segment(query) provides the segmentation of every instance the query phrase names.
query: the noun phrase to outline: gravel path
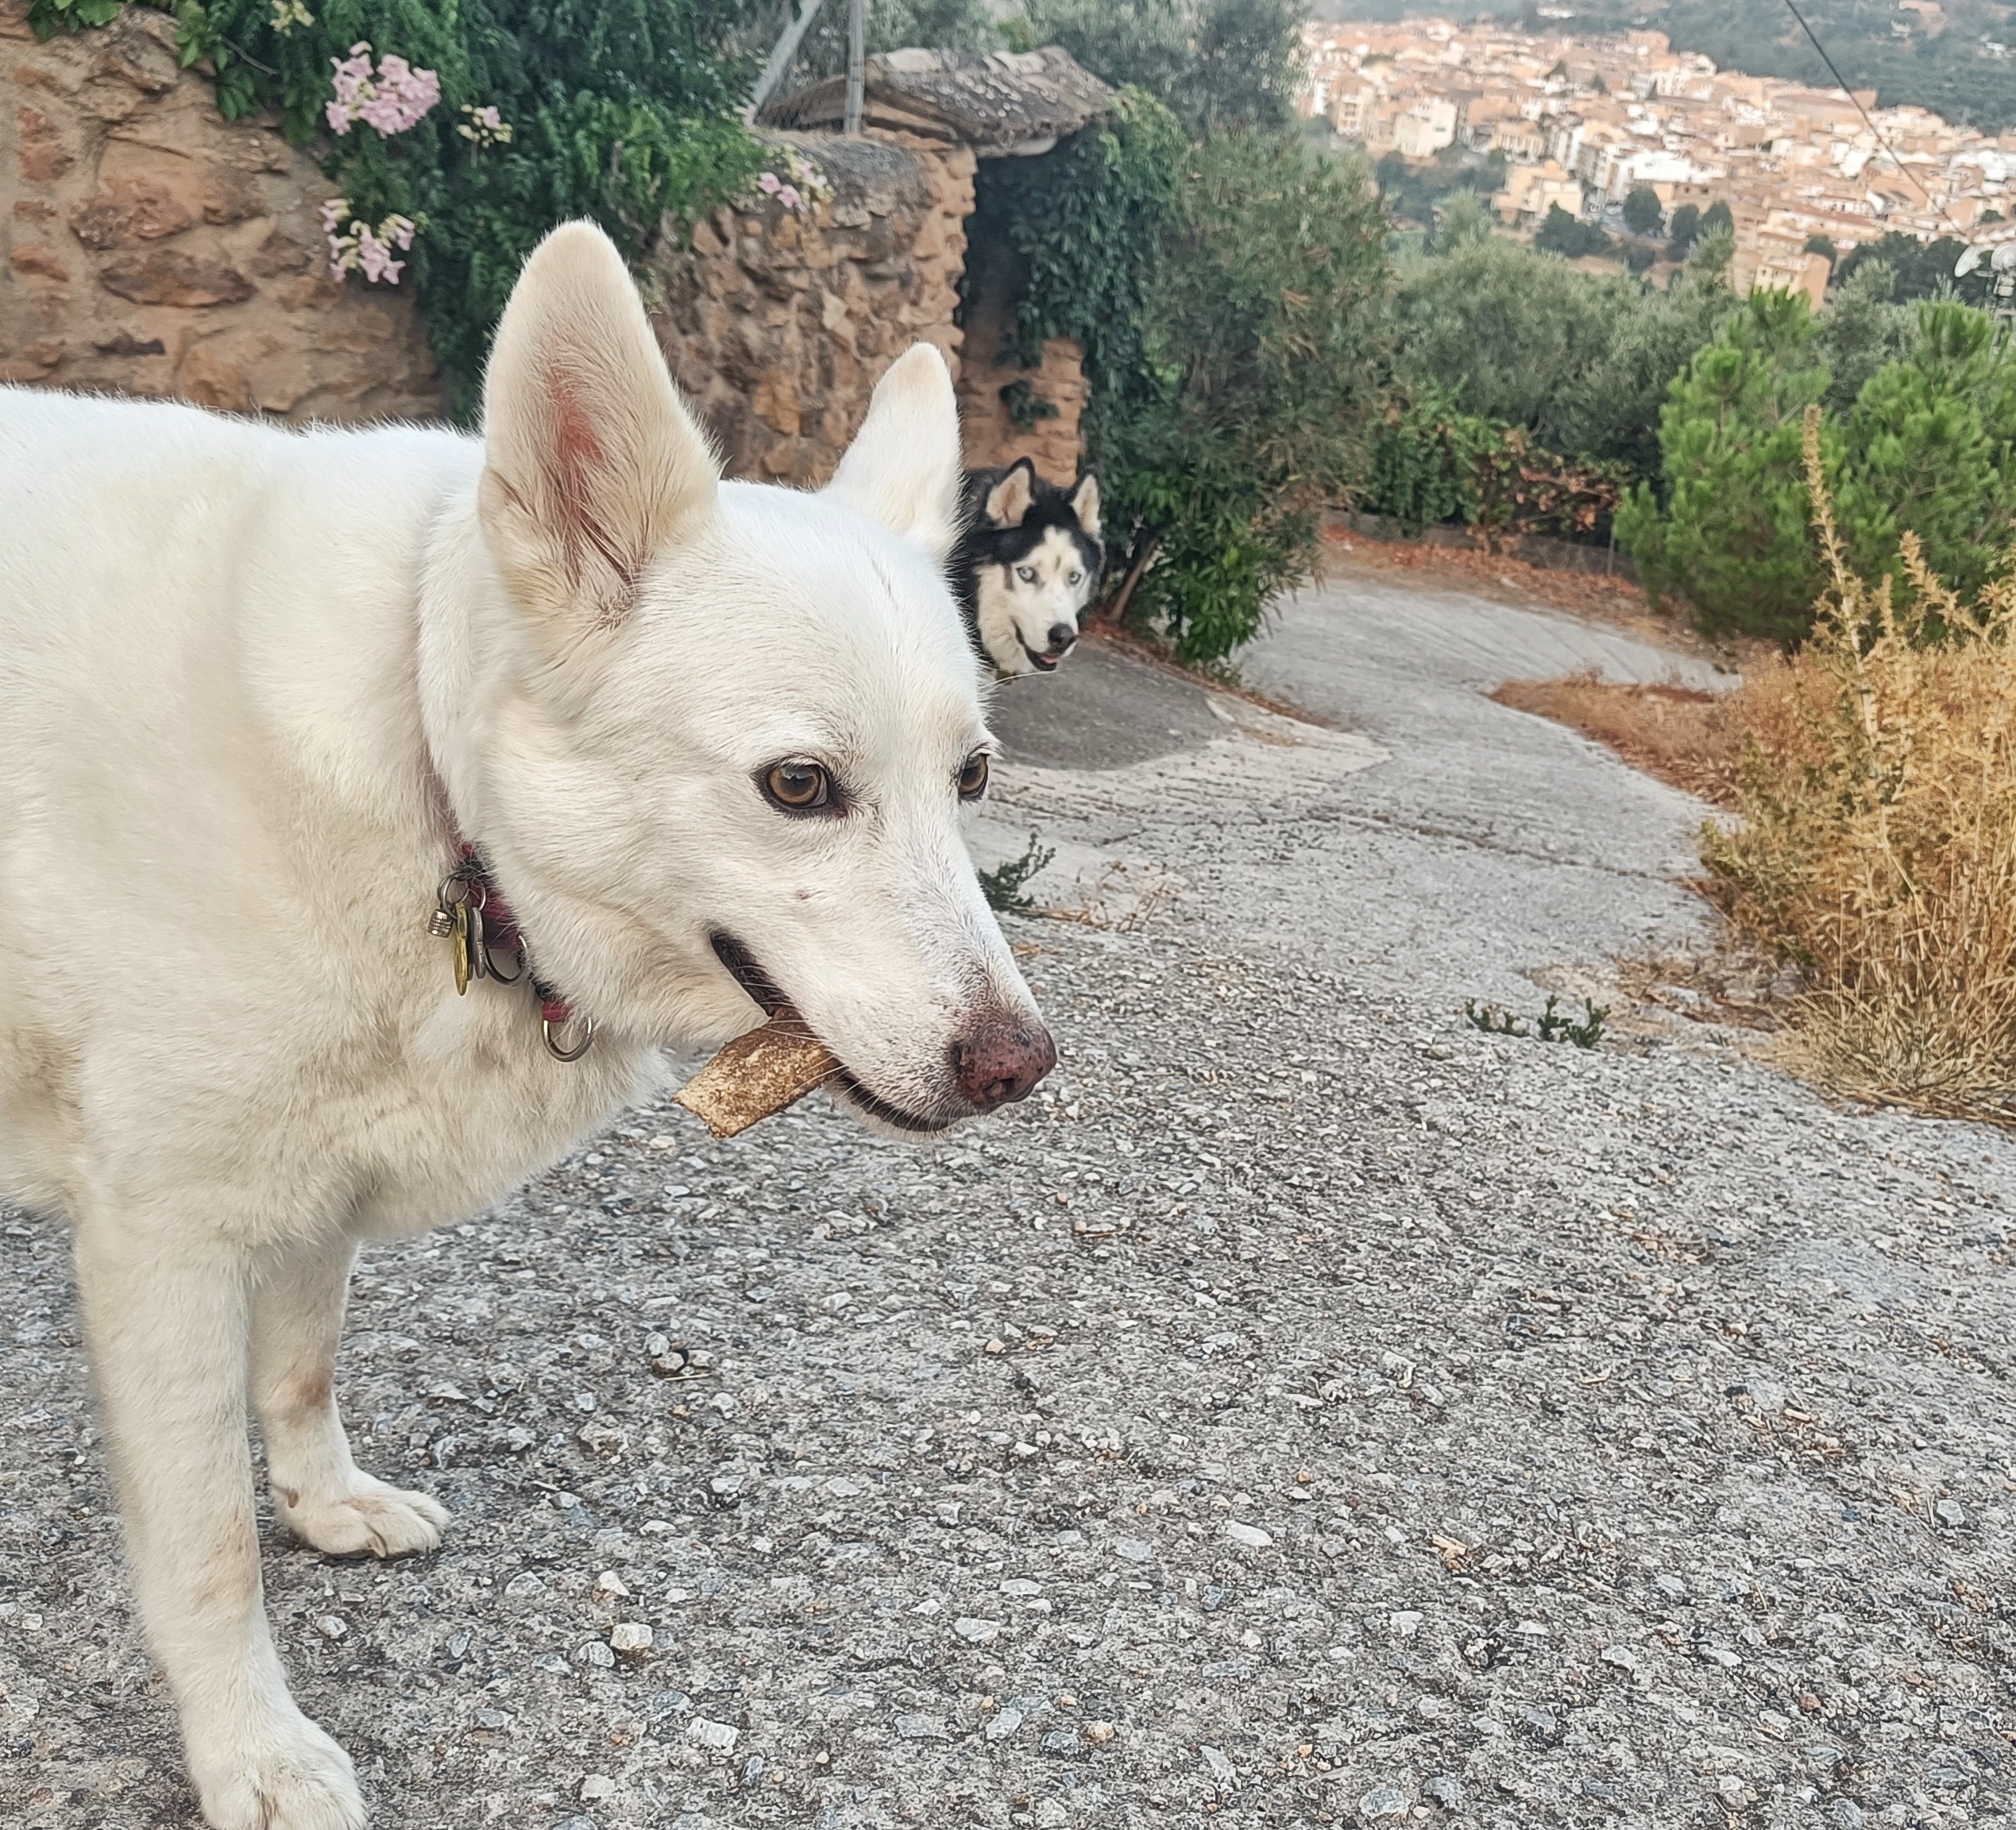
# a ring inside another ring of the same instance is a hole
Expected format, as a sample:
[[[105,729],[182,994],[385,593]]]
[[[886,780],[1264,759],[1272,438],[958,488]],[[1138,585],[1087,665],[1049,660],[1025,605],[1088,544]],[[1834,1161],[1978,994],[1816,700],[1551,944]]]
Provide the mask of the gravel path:
[[[1036,887],[1081,920],[1010,921],[1065,1054],[1037,1100],[933,1152],[885,1143],[806,1108],[719,1146],[673,1107],[646,1110],[474,1223],[370,1253],[356,1284],[344,1388],[361,1461],[431,1488],[457,1515],[441,1553],[393,1566],[326,1562],[268,1530],[268,1607],[303,1703],[353,1750],[382,1824],[528,1828],[1234,1825],[1998,1825],[2011,1822],[2012,1142],[1987,1129],[1838,1110],[1709,1029],[1673,1019],[1593,1049],[1479,1034],[1460,1013],[1473,996],[1537,1008],[1535,974],[1700,938],[1700,909],[1674,882],[1698,809],[1578,739],[1477,696],[1539,652],[1651,669],[1671,658],[1591,627],[1354,573],[1289,608],[1246,674],[1343,728],[1298,726],[1104,655],[1003,701],[1012,766],[975,850],[992,862],[1040,830],[1060,855]],[[58,1227],[7,1214],[0,1248],[0,1824],[93,1830],[194,1823],[160,1686],[131,1630]],[[1097,728],[1106,767],[1072,759]]]

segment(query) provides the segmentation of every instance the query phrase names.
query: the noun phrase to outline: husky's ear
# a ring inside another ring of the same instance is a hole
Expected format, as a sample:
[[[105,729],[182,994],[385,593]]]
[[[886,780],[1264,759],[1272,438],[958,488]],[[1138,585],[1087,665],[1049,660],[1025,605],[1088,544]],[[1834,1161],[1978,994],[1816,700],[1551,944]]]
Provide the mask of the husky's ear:
[[[634,603],[638,578],[658,548],[693,536],[712,518],[719,466],[675,392],[629,273],[611,240],[593,224],[574,222],[553,230],[529,257],[514,288],[497,332],[485,379],[481,519],[493,554],[522,608],[575,631],[619,623]]]
[[[1084,532],[1096,539],[1100,536],[1100,497],[1099,484],[1095,472],[1087,472],[1079,479],[1067,500]]]
[[[990,525],[1002,529],[1020,527],[1034,500],[1035,474],[1033,461],[1025,456],[1016,461],[987,492],[982,504],[982,511]]]
[[[891,365],[875,386],[865,421],[822,493],[879,521],[924,549],[934,562],[943,562],[957,540],[960,523],[960,492],[963,474],[958,411],[949,373],[938,349],[927,343],[917,343]]]

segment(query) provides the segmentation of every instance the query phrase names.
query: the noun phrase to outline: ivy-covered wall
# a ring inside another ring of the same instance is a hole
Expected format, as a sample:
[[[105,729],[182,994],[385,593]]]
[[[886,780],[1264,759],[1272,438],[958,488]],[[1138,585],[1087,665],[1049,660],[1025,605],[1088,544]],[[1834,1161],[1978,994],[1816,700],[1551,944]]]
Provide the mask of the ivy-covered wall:
[[[963,339],[958,391],[967,460],[975,465],[1004,465],[1026,455],[1040,474],[1062,486],[1076,477],[1083,457],[1083,421],[1089,393],[1082,346],[1072,338],[1053,335],[1040,343],[1036,365],[1026,366],[1014,337],[1020,264],[1005,240],[983,236],[970,249],[964,288]]]
[[[411,274],[331,276],[323,207],[333,188],[309,146],[290,145],[270,113],[224,119],[209,69],[180,66],[175,18],[148,6],[125,6],[103,27],[36,40],[26,0],[0,2],[0,380],[164,398],[294,420],[437,417],[448,406]],[[853,141],[822,134],[763,136],[759,176],[736,203],[706,215],[686,244],[663,234],[644,253],[641,276],[668,364],[718,441],[732,473],[813,486],[825,479],[863,418],[875,381],[913,341],[936,343],[960,377],[969,462],[994,465],[1026,453],[1061,481],[1076,472],[1083,383],[1076,344],[1052,338],[1038,370],[999,361],[1006,300],[971,301],[975,361],[961,369],[969,333],[958,321],[977,163],[971,148],[882,134]]]

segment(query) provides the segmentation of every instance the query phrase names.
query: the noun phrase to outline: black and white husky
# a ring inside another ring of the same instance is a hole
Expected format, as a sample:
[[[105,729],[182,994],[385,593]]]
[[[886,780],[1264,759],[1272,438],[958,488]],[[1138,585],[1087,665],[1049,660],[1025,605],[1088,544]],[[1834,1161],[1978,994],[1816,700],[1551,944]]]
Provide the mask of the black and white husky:
[[[961,603],[975,649],[1002,677],[1054,670],[1076,642],[1080,616],[1093,596],[1103,566],[1098,478],[1088,471],[1065,491],[1041,478],[1025,457],[1004,468],[971,470],[965,473],[964,533],[951,562],[952,589]]]

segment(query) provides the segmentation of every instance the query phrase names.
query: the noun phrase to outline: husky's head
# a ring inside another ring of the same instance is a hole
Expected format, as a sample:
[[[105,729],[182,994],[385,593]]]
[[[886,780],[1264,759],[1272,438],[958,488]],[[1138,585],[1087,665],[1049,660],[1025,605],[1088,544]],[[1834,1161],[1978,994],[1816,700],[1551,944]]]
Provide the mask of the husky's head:
[[[971,512],[974,524],[968,540],[975,565],[978,634],[988,658],[1004,676],[1054,670],[1078,639],[1079,619],[1096,586],[1103,561],[1097,477],[1087,472],[1067,492],[1039,477],[1026,457],[999,473],[984,473]]]
[[[960,457],[956,404],[944,360],[929,346],[915,346],[882,377],[861,432],[822,492],[727,483],[677,395],[623,261],[599,230],[580,223],[556,230],[529,260],[501,322],[487,376],[479,566],[496,580],[476,617],[470,760],[450,788],[531,938],[540,973],[608,1033],[638,1041],[717,1044],[789,1002],[843,1065],[835,1087],[864,1115],[903,1130],[929,1131],[1025,1095],[1055,1062],[1054,1047],[981,891],[958,830],[960,808],[984,794],[993,743],[983,720],[971,657],[940,569],[956,532]]]

